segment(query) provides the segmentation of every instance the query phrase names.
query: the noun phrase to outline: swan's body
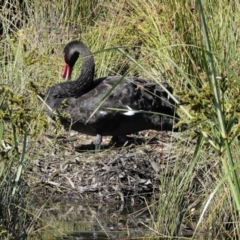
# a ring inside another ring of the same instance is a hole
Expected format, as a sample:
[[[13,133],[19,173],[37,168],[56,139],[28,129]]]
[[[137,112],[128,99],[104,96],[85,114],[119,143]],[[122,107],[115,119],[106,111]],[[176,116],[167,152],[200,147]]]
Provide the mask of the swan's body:
[[[75,41],[66,45],[64,49],[65,65],[63,76],[67,78],[71,77],[71,70],[80,54],[83,58],[82,69],[80,77],[74,81],[69,81],[54,85],[47,92],[45,99],[47,105],[46,109],[49,115],[53,116],[52,111],[60,110],[69,115],[65,117],[60,117],[62,123],[72,129],[85,134],[98,136],[95,144],[100,146],[101,140],[101,136],[114,136],[125,135],[148,129],[154,129],[160,131],[172,130],[174,123],[175,110],[174,105],[166,92],[157,84],[151,83],[146,79],[135,77],[130,77],[112,76],[98,79],[93,82],[94,74],[94,60],[89,49],[81,42]],[[121,80],[114,90],[112,91],[95,114],[91,115],[106,95],[112,88],[115,83]],[[172,92],[172,88],[166,83],[162,83],[169,92]]]

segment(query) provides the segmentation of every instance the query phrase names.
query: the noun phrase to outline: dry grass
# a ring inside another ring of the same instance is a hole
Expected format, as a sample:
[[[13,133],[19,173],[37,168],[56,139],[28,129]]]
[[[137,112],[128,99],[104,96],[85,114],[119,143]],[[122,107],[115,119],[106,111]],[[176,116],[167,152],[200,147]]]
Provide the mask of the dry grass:
[[[96,60],[96,77],[126,73],[143,76],[157,82],[166,79],[189,105],[183,108],[195,117],[190,121],[183,111],[179,113],[186,122],[196,125],[180,139],[169,139],[169,145],[173,147],[166,159],[176,158],[174,165],[166,164],[165,173],[157,176],[161,182],[158,215],[158,221],[153,223],[157,232],[170,236],[178,235],[179,226],[187,221],[193,223],[199,220],[202,213],[206,210],[199,227],[199,232],[213,230],[213,235],[228,230],[230,237],[234,231],[238,233],[238,218],[226,180],[227,176],[223,173],[219,153],[203,138],[191,140],[203,129],[211,139],[218,142],[218,138],[212,139],[212,128],[219,135],[215,127],[216,120],[213,105],[211,100],[212,94],[208,84],[209,68],[199,21],[199,14],[193,1],[184,4],[177,1],[142,1],[138,0],[120,1],[81,1],[81,5],[76,1],[47,1],[22,1],[12,4],[7,0],[0,4],[0,18],[2,26],[0,45],[1,95],[0,99],[1,181],[1,194],[7,196],[12,194],[12,183],[20,166],[19,161],[23,152],[25,160],[24,171],[30,173],[36,166],[36,162],[41,158],[45,160],[44,165],[48,163],[48,155],[53,153],[53,146],[60,149],[55,157],[59,159],[59,170],[64,162],[80,155],[74,152],[67,156],[67,151],[62,144],[56,145],[58,138],[64,131],[60,126],[56,125],[46,117],[30,83],[35,83],[36,91],[45,92],[48,87],[62,80],[60,76],[62,65],[62,51],[64,44],[73,39],[81,39],[89,45]],[[222,102],[224,102],[227,126],[231,126],[231,149],[234,162],[239,158],[238,124],[229,121],[233,115],[238,123],[238,111],[239,80],[240,70],[238,66],[239,59],[238,42],[240,18],[240,5],[236,0],[230,3],[226,0],[213,3],[205,3],[204,8],[209,31],[209,39],[212,45],[212,51],[217,76],[222,76],[220,87],[223,94]],[[24,180],[39,183],[38,174],[34,172],[34,179],[26,177],[30,174],[23,175]],[[23,146],[24,134],[27,134],[27,150]],[[99,157],[90,153],[91,158],[97,163]],[[136,60],[143,68],[138,67],[127,55]],[[46,139],[46,133],[53,135],[53,139]],[[155,157],[153,148],[148,160]],[[73,75],[78,76],[79,64]],[[206,204],[214,192],[215,194],[210,203]],[[26,117],[28,121],[22,121],[22,125],[17,124]],[[110,154],[114,155],[116,150],[112,149]],[[136,146],[136,151],[143,148]],[[9,201],[6,196],[4,204]],[[170,170],[171,178],[167,175]],[[231,225],[226,222],[235,222]],[[118,50],[119,45],[123,51]],[[71,185],[71,179],[67,182]],[[227,75],[228,81],[224,80]]]

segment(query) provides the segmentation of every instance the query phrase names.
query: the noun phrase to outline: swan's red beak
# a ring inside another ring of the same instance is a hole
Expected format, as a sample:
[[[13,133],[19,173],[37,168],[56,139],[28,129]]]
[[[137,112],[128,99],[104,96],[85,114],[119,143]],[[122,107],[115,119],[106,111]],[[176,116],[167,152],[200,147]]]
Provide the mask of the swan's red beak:
[[[71,78],[72,69],[68,64],[64,63],[64,67],[62,73],[62,77],[66,79],[66,80],[70,80]]]

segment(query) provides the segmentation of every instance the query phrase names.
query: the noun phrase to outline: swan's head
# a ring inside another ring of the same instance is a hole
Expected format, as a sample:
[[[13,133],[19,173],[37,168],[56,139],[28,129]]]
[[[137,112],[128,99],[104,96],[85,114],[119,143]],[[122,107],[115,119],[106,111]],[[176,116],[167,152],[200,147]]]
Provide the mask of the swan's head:
[[[71,74],[74,66],[79,56],[79,41],[73,41],[69,43],[64,47],[63,53],[64,57],[64,67],[62,73],[62,77],[66,79],[67,80],[71,79]]]

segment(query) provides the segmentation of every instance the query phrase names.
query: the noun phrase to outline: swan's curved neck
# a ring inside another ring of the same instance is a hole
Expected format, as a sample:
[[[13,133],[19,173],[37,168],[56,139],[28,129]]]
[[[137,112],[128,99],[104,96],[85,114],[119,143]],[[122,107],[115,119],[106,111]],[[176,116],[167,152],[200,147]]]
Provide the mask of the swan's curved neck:
[[[81,70],[80,75],[76,80],[72,81],[72,86],[70,95],[74,97],[78,97],[82,95],[90,90],[93,84],[95,67],[94,59],[91,52],[90,51],[86,45],[81,42],[76,43],[74,46],[70,51],[69,54],[70,58],[75,55],[76,61],[79,55],[82,57],[82,66]],[[76,56],[77,53],[77,58]]]

